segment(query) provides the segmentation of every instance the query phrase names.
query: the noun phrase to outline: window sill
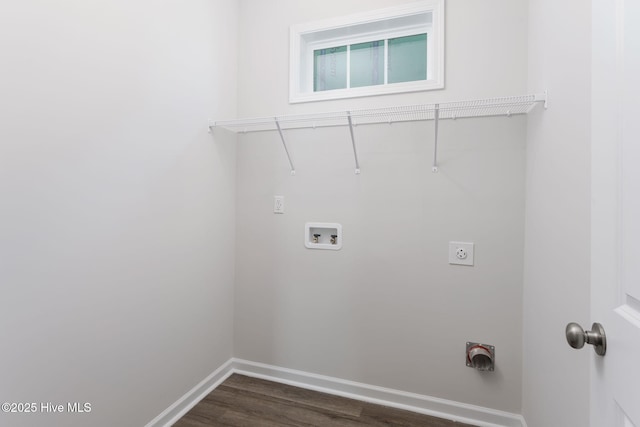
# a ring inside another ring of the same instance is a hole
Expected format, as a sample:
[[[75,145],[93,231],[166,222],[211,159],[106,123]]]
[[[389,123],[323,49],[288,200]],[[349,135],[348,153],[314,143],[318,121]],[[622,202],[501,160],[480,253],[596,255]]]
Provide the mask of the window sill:
[[[305,93],[295,93],[292,89],[290,92],[289,103],[301,103],[330,100],[372,96],[435,90],[444,88],[444,81],[427,80],[425,81],[418,81],[375,86],[369,86],[358,88],[342,89]]]

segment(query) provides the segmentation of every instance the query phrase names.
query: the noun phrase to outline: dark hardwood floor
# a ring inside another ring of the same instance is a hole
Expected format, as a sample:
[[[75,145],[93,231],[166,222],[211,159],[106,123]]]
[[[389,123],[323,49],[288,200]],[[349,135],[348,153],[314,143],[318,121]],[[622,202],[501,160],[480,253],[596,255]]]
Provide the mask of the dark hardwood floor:
[[[358,427],[369,426],[464,427],[471,427],[470,425],[387,407],[340,397],[240,375],[234,373],[173,426],[177,427],[240,426],[254,427],[301,426],[311,427],[334,426]]]

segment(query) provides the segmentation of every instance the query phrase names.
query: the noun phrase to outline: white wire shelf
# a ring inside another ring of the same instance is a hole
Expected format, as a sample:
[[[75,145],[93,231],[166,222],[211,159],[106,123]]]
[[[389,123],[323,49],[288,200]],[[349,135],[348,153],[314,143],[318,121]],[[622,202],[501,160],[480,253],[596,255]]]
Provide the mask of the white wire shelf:
[[[358,125],[436,120],[433,171],[437,173],[438,120],[455,119],[520,115],[529,113],[538,104],[543,103],[547,108],[547,91],[545,93],[464,101],[367,109],[294,115],[289,115],[216,121],[210,122],[209,128],[222,128],[235,132],[245,133],[250,132],[278,131],[291,167],[291,175],[296,173],[282,132],[288,130],[342,126],[349,126],[354,152],[356,167],[356,174],[360,173],[353,128]]]
[[[211,128],[218,127],[235,132],[249,132],[272,131],[277,130],[276,121],[280,124],[281,130],[339,126],[349,126],[348,119],[350,115],[354,126],[369,124],[435,120],[435,110],[439,110],[439,120],[478,117],[509,116],[529,113],[537,104],[546,102],[546,94],[534,94],[528,95],[505,97],[466,101],[367,109],[333,112],[325,112],[309,114],[289,115],[216,121],[211,123]]]

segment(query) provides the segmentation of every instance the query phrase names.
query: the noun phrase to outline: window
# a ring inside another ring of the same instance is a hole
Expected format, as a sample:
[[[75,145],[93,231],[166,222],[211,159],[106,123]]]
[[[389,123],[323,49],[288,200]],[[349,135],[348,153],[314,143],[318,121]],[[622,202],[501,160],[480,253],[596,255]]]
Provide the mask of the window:
[[[375,11],[369,13],[291,27],[290,103],[435,89],[444,88],[444,0],[424,0],[409,5]]]
[[[339,46],[314,50],[314,66],[313,70],[314,86],[314,92],[339,89],[373,86],[394,83],[427,80],[427,33],[354,44],[346,46]]]

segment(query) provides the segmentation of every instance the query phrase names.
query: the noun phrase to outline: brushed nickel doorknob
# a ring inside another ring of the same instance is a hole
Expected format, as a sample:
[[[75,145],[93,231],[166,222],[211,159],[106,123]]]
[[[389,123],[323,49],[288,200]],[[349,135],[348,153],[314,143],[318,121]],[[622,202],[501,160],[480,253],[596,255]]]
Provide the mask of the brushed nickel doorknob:
[[[586,331],[578,324],[573,322],[566,325],[566,337],[567,341],[572,348],[579,349],[583,348],[586,343],[594,346],[594,350],[599,356],[604,356],[606,352],[606,337],[604,329],[600,323],[593,323],[591,331]]]

